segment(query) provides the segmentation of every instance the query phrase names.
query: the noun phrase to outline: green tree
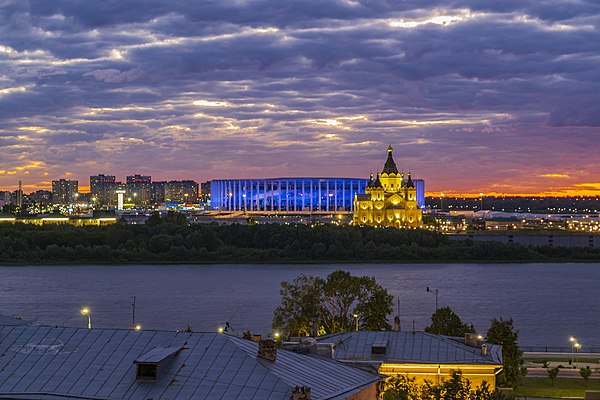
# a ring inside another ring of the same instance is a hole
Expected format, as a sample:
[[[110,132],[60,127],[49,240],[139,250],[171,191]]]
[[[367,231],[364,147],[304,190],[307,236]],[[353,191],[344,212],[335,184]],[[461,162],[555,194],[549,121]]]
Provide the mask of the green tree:
[[[463,336],[467,333],[475,333],[474,327],[463,322],[459,317],[450,307],[446,306],[439,309],[431,316],[431,325],[425,328],[425,332],[436,334],[451,336]]]
[[[589,366],[584,367],[586,368],[581,368],[579,372],[580,372],[581,377],[584,379],[586,387],[587,385],[588,379],[590,378],[592,371]]]
[[[471,387],[471,383],[467,378],[463,377],[461,371],[452,371],[449,379],[445,379],[440,383],[436,384],[427,380],[421,384],[416,383],[415,379],[404,375],[392,376],[386,382],[383,397],[384,400],[494,400],[504,398],[494,394],[490,389],[489,385],[484,381],[481,386]]]
[[[325,279],[318,277],[300,275],[291,282],[282,282],[281,297],[281,305],[277,307],[274,313],[273,327],[289,335],[310,335],[312,324],[317,323],[320,331],[326,334],[354,330],[356,322],[354,315],[358,316],[359,328],[365,330],[383,330],[392,328],[386,318],[392,311],[393,297],[371,277],[356,277],[345,271],[339,270],[333,272]]]
[[[503,371],[498,375],[498,381],[501,386],[505,385],[514,388],[520,384],[525,373],[523,366],[522,352],[519,348],[518,343],[518,336],[519,332],[514,329],[512,318],[504,321],[501,316],[499,319],[492,319],[490,327],[487,333],[487,341],[492,344],[497,344],[502,345]]]
[[[383,399],[386,400],[420,400],[420,388],[418,384],[416,384],[414,377],[409,377],[406,375],[394,375],[387,380],[385,384],[385,389]]]
[[[550,368],[547,370],[549,379],[550,379],[552,387],[553,385],[554,387],[555,382],[560,371],[558,367],[553,367],[555,368]]]
[[[463,377],[461,371],[451,371],[450,379],[443,381],[442,385],[443,391],[443,395],[442,399],[445,400],[463,399],[467,400],[471,398],[471,387],[469,379]]]
[[[146,226],[153,227],[161,224],[164,222],[160,216],[159,212],[155,210],[148,218],[145,223]]]

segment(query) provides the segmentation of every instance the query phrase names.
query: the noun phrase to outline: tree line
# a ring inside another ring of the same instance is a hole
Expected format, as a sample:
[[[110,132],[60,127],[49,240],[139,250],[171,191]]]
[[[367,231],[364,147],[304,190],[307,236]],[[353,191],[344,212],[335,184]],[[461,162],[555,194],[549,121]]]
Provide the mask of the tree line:
[[[327,225],[234,224],[230,225],[204,224],[190,224],[175,215],[166,220],[158,218],[145,225],[128,225],[120,223],[102,227],[92,226],[76,227],[68,225],[53,225],[37,226],[26,224],[0,224],[0,262],[9,263],[125,263],[162,262],[167,263],[264,262],[415,262],[508,261],[549,261],[558,260],[581,261],[600,261],[600,249],[584,248],[529,247],[517,244],[506,244],[494,242],[452,241],[442,234],[425,230],[401,230],[393,228],[379,228]]]

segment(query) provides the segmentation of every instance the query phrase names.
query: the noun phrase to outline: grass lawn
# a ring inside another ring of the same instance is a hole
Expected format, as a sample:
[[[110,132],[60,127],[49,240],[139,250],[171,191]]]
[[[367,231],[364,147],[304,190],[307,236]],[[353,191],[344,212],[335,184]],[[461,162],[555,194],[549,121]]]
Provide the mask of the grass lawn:
[[[558,378],[552,387],[549,378],[541,378],[525,377],[522,384],[515,390],[514,394],[518,396],[551,397],[583,398],[586,390],[600,390],[600,380],[596,379],[589,379],[586,387],[584,379],[570,378]]]

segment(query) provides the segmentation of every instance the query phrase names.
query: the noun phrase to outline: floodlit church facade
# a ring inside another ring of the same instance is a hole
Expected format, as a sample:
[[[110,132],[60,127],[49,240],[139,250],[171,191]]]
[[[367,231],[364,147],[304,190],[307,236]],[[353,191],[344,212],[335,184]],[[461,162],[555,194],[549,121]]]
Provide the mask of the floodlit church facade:
[[[356,194],[354,199],[353,216],[353,224],[360,225],[406,228],[415,228],[423,226],[422,211],[417,204],[417,192],[410,173],[405,181],[403,173],[399,172],[393,157],[393,149],[390,145],[388,149],[388,156],[382,172],[374,178],[372,174],[363,194]]]

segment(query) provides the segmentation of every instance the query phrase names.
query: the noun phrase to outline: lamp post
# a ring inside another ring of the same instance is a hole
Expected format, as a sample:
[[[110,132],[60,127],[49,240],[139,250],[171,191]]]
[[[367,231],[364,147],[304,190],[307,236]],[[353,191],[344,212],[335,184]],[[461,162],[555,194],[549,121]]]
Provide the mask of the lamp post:
[[[359,329],[358,320],[358,316],[359,318],[358,314],[354,313],[356,314],[353,314],[354,320],[355,318],[355,330],[358,331]]]
[[[483,198],[484,194],[483,193],[479,193],[480,201],[480,210],[483,211]]]
[[[91,313],[89,308],[85,307],[81,309],[81,314],[83,315],[87,315],[88,321],[88,329],[91,329],[92,325],[91,324]]]
[[[136,307],[136,296],[132,296],[133,301],[132,302],[131,307],[132,305],[132,326],[136,327],[135,317]]]
[[[444,209],[443,204],[445,196],[444,192],[443,194],[442,192],[440,196],[441,206],[441,210],[439,211],[443,212]]]
[[[436,301],[436,312],[438,309],[438,301],[439,289],[430,289],[427,285],[426,291],[431,293],[435,295]]]
[[[576,342],[574,345],[576,353],[575,363],[575,367],[577,367],[578,361],[578,353],[580,348],[582,347],[580,343]]]
[[[571,344],[571,364],[573,364],[573,360],[574,346],[576,342],[576,337],[575,339],[572,335],[569,339],[569,340]]]

